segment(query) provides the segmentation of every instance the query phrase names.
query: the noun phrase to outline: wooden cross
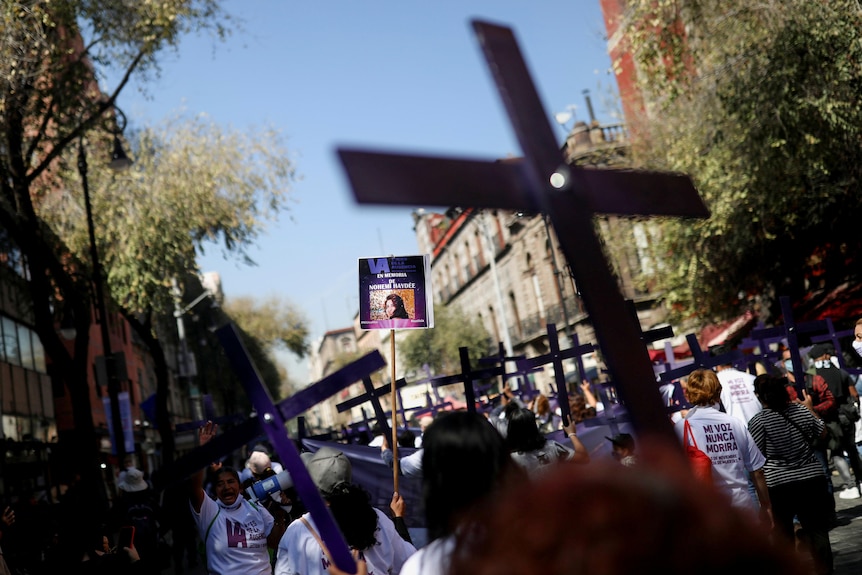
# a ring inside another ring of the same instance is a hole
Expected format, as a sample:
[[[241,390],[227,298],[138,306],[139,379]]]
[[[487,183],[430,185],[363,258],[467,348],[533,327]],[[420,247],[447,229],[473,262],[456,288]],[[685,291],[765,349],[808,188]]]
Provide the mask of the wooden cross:
[[[469,351],[467,347],[460,347],[459,352],[461,367],[461,373],[440,377],[428,378],[414,382],[418,384],[430,383],[435,388],[458,383],[463,383],[465,395],[465,399],[468,411],[476,413],[476,397],[473,382],[483,379],[500,376],[504,371],[504,367],[498,366],[476,370],[472,369],[469,358]]]
[[[749,362],[755,362],[759,360],[769,364],[774,363],[776,359],[780,359],[781,351],[772,351],[769,346],[774,343],[779,343],[784,339],[783,335],[779,335],[770,337],[755,337],[751,334],[760,333],[766,328],[762,322],[758,322],[749,335],[749,336],[740,341],[739,349],[751,349],[756,348],[759,353],[753,353],[749,355]]]
[[[803,391],[805,387],[805,373],[799,352],[799,334],[823,331],[826,326],[825,322],[821,320],[810,322],[802,322],[797,324],[793,315],[792,306],[789,297],[783,296],[779,298],[785,325],[751,331],[750,338],[768,338],[780,336],[786,338],[788,347],[791,353],[791,359],[798,397],[803,397]]]
[[[648,354],[640,342],[639,331],[627,311],[616,280],[610,272],[591,220],[595,213],[708,217],[709,213],[688,176],[628,170],[602,170],[567,166],[511,28],[476,21],[472,24],[525,156],[522,161],[485,161],[392,154],[340,148],[338,152],[358,201],[367,204],[394,204],[479,207],[545,213],[550,217],[595,329],[597,339],[624,400],[630,407],[635,425],[641,434],[647,433],[683,454],[667,417],[658,390],[642,384],[655,379]]]
[[[654,328],[643,332],[640,326],[640,321],[637,315],[637,310],[633,300],[626,300],[626,306],[630,314],[635,321],[640,333],[640,339],[644,345],[664,339],[672,338],[674,334],[672,326],[666,326],[658,328]]]
[[[499,363],[503,369],[501,376],[501,391],[511,378],[528,373],[518,369],[512,372],[507,372],[507,362],[517,362],[524,359],[524,355],[508,357],[506,356],[504,344],[501,342],[498,343],[498,354],[478,359],[478,364],[494,364]],[[518,392],[521,397],[525,391],[530,395],[533,391],[532,386],[525,382],[526,390],[519,388]],[[528,381],[525,377],[524,382]]]
[[[560,350],[557,330],[554,323],[547,324],[548,341],[550,349],[549,353],[541,356],[519,361],[519,369],[526,371],[551,362],[554,368],[557,400],[561,412],[562,422],[565,427],[571,419],[571,413],[569,405],[567,384],[563,364],[564,359],[575,358],[578,365],[578,372],[581,377],[584,371],[581,355],[594,351],[594,346],[590,344],[579,345],[577,335],[572,335],[573,347],[563,351]]]
[[[721,365],[732,364],[743,359],[745,355],[738,349],[732,350],[721,355],[713,356],[701,349],[696,337],[694,334],[688,334],[686,338],[694,359],[692,363],[661,373],[659,376],[662,382],[667,383],[686,376],[696,369],[709,369]]]
[[[388,438],[392,437],[391,430],[385,412],[382,407],[379,398],[391,392],[391,384],[386,384],[379,388],[375,389],[369,376],[362,378],[366,393],[350,399],[336,405],[336,409],[338,413],[342,413],[354,407],[359,406],[367,402],[371,402],[375,415],[375,417],[383,435]],[[396,389],[403,388],[406,384],[406,380],[402,378],[396,381]]]
[[[855,335],[855,329],[851,329],[840,331],[835,331],[834,325],[831,318],[826,318],[825,321],[828,333],[826,335],[812,336],[811,339],[812,343],[819,343],[827,341],[831,342],[836,352],[836,357],[841,368],[851,374],[862,374],[862,369],[849,367],[844,359],[842,347],[840,343],[840,338]],[[852,354],[856,354],[854,349]]]
[[[332,516],[309,475],[294,444],[286,435],[285,426],[286,421],[303,413],[311,407],[385,365],[383,357],[375,350],[317,383],[302,390],[276,405],[273,401],[239,336],[237,328],[232,324],[228,324],[215,331],[234,369],[247,392],[258,417],[248,420],[227,432],[217,436],[205,445],[166,467],[161,475],[166,481],[186,477],[225,454],[232,452],[264,432],[268,437],[286,470],[290,473],[296,489],[313,518],[336,566],[347,573],[356,573],[356,564]]]

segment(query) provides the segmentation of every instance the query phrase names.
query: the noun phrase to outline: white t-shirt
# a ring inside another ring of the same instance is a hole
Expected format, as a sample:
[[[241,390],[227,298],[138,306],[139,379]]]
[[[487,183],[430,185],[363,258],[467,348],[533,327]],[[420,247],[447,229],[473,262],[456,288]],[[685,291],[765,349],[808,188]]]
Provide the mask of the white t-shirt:
[[[435,540],[419,550],[409,558],[400,571],[400,575],[445,575],[449,567],[451,555],[454,550],[455,542],[455,538],[451,536]]]
[[[290,524],[279,543],[274,573],[278,575],[328,575],[329,562],[317,540],[302,521],[296,520]],[[377,516],[377,529],[374,536],[378,543],[360,552],[360,557],[366,561],[369,575],[396,575],[407,559],[416,552],[415,548],[399,536],[391,519],[375,508]],[[313,528],[317,529],[309,512],[303,516]]]
[[[190,504],[201,540],[205,542],[208,573],[215,575],[232,575],[239,573],[246,575],[271,575],[271,568],[266,539],[274,524],[274,519],[265,508],[251,503],[241,497],[233,507],[229,508],[205,495],[199,514]]]
[[[754,384],[755,376],[732,368],[728,368],[717,372],[717,376],[722,387],[720,398],[726,412],[746,424],[754,415],[762,410],[762,406],[754,391]]]
[[[675,431],[682,442],[684,434],[684,425],[686,420],[690,423],[693,436],[698,448],[712,460],[713,479],[716,487],[728,494],[734,507],[749,509],[755,508],[755,504],[748,490],[748,473],[762,468],[766,460],[755,443],[746,426],[738,419],[720,411],[717,404],[709,407],[698,406],[691,409],[685,419],[675,423]]]

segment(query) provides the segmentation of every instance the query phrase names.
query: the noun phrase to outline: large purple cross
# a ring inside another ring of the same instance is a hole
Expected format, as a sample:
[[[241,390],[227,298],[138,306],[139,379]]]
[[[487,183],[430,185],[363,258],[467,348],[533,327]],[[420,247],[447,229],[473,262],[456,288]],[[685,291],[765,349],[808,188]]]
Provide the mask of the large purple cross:
[[[239,336],[236,325],[228,324],[215,331],[227,354],[233,368],[240,379],[258,415],[258,419],[285,468],[289,471],[295,487],[303,503],[311,514],[322,538],[336,566],[346,573],[357,573],[356,564],[344,539],[327,505],[322,498],[308,472],[295,445],[286,435],[286,419],[280,408],[275,405],[256,368],[250,358]]]
[[[579,287],[596,332],[597,339],[624,400],[630,407],[635,425],[641,434],[652,434],[658,440],[682,452],[668,420],[658,390],[642,383],[654,380],[653,370],[636,326],[629,315],[615,278],[611,273],[591,221],[595,213],[708,217],[709,213],[687,175],[625,170],[602,170],[567,166],[513,33],[508,27],[476,21],[472,24],[524,154],[523,161],[487,161],[391,154],[344,148],[338,150],[358,202],[370,204],[394,204],[478,207],[546,213],[551,218],[563,251]]]

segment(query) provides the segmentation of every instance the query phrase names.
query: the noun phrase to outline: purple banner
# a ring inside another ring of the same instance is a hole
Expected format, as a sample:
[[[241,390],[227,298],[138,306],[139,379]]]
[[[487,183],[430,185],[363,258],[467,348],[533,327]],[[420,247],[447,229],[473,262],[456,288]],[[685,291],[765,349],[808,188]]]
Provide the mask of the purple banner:
[[[390,257],[359,258],[359,276],[360,328],[365,330],[380,329],[418,329],[434,327],[433,306],[430,282],[430,258],[426,255]]]

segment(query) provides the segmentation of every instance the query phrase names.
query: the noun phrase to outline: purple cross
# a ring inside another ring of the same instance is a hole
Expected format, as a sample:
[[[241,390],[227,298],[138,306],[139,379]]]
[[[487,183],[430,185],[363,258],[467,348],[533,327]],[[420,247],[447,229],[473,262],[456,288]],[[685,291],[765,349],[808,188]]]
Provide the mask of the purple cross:
[[[385,412],[380,404],[379,397],[391,393],[391,386],[387,384],[379,388],[375,389],[369,376],[362,378],[366,393],[336,405],[337,412],[342,413],[352,408],[363,404],[367,402],[371,402],[374,410],[376,420],[384,437],[390,438],[392,436],[389,424]],[[396,380],[396,391],[406,385],[406,381],[404,378]]]
[[[811,339],[812,343],[818,343],[826,341],[830,341],[835,349],[838,362],[840,367],[849,373],[854,374],[862,374],[862,369],[849,367],[846,363],[843,355],[843,351],[840,342],[840,338],[855,335],[855,329],[844,330],[839,332],[835,330],[834,325],[831,318],[826,318],[825,321],[828,333],[826,335],[814,336]],[[856,354],[855,349],[852,353]]]
[[[327,505],[322,498],[311,478],[294,444],[286,435],[286,418],[282,410],[274,404],[270,395],[239,336],[236,325],[228,324],[215,331],[233,367],[239,377],[258,415],[258,419],[285,468],[289,471],[295,487],[301,499],[312,516],[320,534],[336,566],[347,573],[356,573],[356,565],[345,541]],[[368,374],[356,371],[354,381]],[[380,361],[373,371],[385,365],[381,357],[377,352]]]
[[[428,378],[417,381],[415,384],[419,384],[430,383],[435,389],[439,387],[450,385],[456,383],[462,383],[464,387],[465,399],[468,411],[476,413],[476,396],[474,388],[474,382],[483,379],[500,376],[504,371],[504,367],[500,366],[473,370],[470,364],[468,347],[460,347],[459,352],[462,372],[457,374],[446,376]]]
[[[686,338],[694,359],[692,363],[663,372],[659,376],[662,382],[668,383],[686,376],[697,369],[710,369],[716,366],[729,364],[733,364],[743,359],[744,355],[741,350],[735,349],[720,355],[715,356],[711,356],[701,348],[695,334],[688,334]]]
[[[623,397],[631,409],[634,423],[642,434],[649,433],[681,453],[678,442],[668,420],[658,390],[642,384],[654,379],[652,367],[635,326],[627,311],[615,277],[610,273],[599,241],[594,231],[592,217],[597,212],[633,215],[709,216],[689,177],[682,175],[629,170],[602,170],[567,166],[513,33],[509,28],[476,21],[472,24],[525,156],[521,161],[481,161],[379,153],[362,150],[338,149],[358,202],[370,204],[404,204],[422,206],[462,206],[543,212],[550,217],[569,265],[578,284],[603,353]]]
[[[788,347],[791,353],[791,359],[798,397],[802,398],[805,387],[805,373],[799,351],[799,334],[823,331],[826,327],[826,322],[821,320],[806,322],[796,323],[789,296],[781,296],[779,300],[785,325],[751,331],[750,338],[767,338],[779,336],[786,338]]]
[[[575,358],[578,368],[578,374],[582,376],[585,372],[582,359],[583,354],[592,352],[595,348],[592,344],[579,345],[577,335],[572,335],[573,347],[563,351],[560,350],[557,330],[555,324],[549,323],[547,328],[550,353],[517,362],[520,369],[527,371],[548,363],[553,363],[555,378],[555,383],[558,405],[560,409],[563,426],[568,425],[571,418],[571,413],[569,405],[567,384],[562,361],[571,358]]]

